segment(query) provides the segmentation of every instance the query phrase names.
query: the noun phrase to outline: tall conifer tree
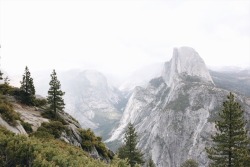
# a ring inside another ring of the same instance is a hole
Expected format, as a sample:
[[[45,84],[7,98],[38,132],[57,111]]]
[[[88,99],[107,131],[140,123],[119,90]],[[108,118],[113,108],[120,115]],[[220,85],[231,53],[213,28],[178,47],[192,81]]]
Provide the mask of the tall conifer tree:
[[[20,89],[26,93],[30,95],[35,95],[35,88],[33,82],[33,78],[31,76],[31,72],[30,74],[29,70],[27,66],[25,68],[25,72],[24,72],[22,81],[21,82],[20,81],[21,85]]]
[[[137,137],[138,137],[136,132],[135,129],[131,123],[129,123],[125,135],[124,142],[125,140],[125,145],[119,148],[118,151],[118,157],[122,159],[123,159],[127,158],[130,165],[133,167],[137,164],[142,164],[144,163],[143,159],[143,155],[140,150],[136,148],[137,142],[138,144]]]
[[[60,82],[57,78],[57,76],[55,71],[54,69],[51,75],[51,80],[49,84],[50,86],[50,88],[48,92],[47,100],[49,105],[50,105],[50,109],[55,117],[57,116],[57,111],[63,110],[65,105],[64,100],[62,97],[66,93],[61,90],[61,86]]]
[[[212,140],[214,145],[210,148],[206,148],[207,154],[208,152],[208,157],[211,161],[210,166],[215,167],[244,167],[249,166],[249,153],[247,148],[249,147],[249,140],[247,136],[247,132],[245,128],[246,122],[243,116],[243,111],[240,105],[235,100],[235,96],[231,93],[227,96],[227,100],[223,104],[223,108],[219,114],[219,119],[215,122],[216,126],[217,132],[213,137],[212,135]]]
[[[34,104],[35,94],[35,89],[33,81],[33,77],[32,79],[31,74],[27,66],[25,68],[25,72],[24,72],[22,81],[19,83],[21,83],[21,87],[20,88],[22,92],[21,96],[21,100],[24,104],[25,103],[29,105],[33,105]]]

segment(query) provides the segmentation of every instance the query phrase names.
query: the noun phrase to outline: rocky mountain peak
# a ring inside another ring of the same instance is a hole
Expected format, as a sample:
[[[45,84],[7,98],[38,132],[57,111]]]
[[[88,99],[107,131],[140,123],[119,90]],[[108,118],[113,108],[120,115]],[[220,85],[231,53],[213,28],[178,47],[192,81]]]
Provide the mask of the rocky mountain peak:
[[[212,83],[213,83],[213,81],[205,64],[203,60],[199,55],[193,48],[189,47],[181,47],[179,48],[174,48],[173,53],[172,59],[168,62],[165,63],[163,70],[162,75],[166,83],[170,86],[175,82],[177,81],[177,82],[181,80],[181,76],[185,76],[196,77],[200,79],[205,82]]]

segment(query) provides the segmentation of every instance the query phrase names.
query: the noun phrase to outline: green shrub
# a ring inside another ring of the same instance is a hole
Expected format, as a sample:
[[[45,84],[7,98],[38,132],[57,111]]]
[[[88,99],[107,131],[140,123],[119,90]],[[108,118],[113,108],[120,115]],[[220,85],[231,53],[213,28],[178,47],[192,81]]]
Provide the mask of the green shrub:
[[[115,155],[112,160],[111,162],[111,166],[122,167],[130,167],[130,165],[128,163],[127,159],[119,159],[117,155]]]
[[[106,147],[105,144],[100,141],[96,143],[95,146],[98,153],[107,158],[107,157],[111,158],[109,156],[109,152]]]
[[[32,133],[33,131],[31,124],[27,122],[21,121],[21,124],[27,133]]]
[[[44,106],[47,104],[47,100],[45,99],[36,98],[34,101],[35,106],[39,107]]]
[[[82,144],[81,144],[83,149],[87,151],[90,151],[95,147],[98,153],[105,158],[109,158],[112,159],[113,157],[113,156],[112,152],[108,150],[104,143],[102,142],[102,138],[95,135],[93,131],[89,129],[85,130],[83,129],[79,129],[80,135],[82,139]]]
[[[19,88],[13,87],[10,91],[9,89],[9,93],[8,91],[9,95],[14,96],[17,98],[19,95],[20,97],[21,91]]]
[[[57,121],[51,121],[49,122],[43,122],[39,128],[38,127],[37,132],[46,132],[50,134],[55,138],[59,138],[61,136],[62,132],[66,132],[68,131],[67,127],[62,124],[61,122]]]
[[[22,90],[18,88],[12,87],[10,85],[10,88],[7,93],[12,96],[13,96],[20,102],[27,105],[31,106],[35,106],[36,102],[36,100],[35,96],[25,92],[25,91]]]
[[[42,113],[40,114],[45,118],[51,119],[52,120],[56,118],[55,113],[48,109],[47,109]]]
[[[44,166],[57,167],[55,166],[66,167],[70,166],[79,167],[113,167],[118,166],[117,164],[126,163],[118,159],[110,164],[107,164],[98,160],[92,158],[85,152],[78,147],[73,146],[61,141],[52,139],[49,140],[44,138],[44,139],[32,137],[28,137],[20,135],[15,135],[11,133],[6,133],[6,129],[0,127],[0,166],[33,166],[40,167]]]
[[[19,97],[18,97],[21,103],[31,106],[35,106],[35,100],[36,100],[35,96],[30,94],[23,91],[22,90]]]
[[[32,137],[40,138],[47,139],[53,139],[54,137],[55,136],[45,131],[40,131],[42,130],[34,132],[33,133],[29,135]]]
[[[14,111],[12,105],[6,101],[2,100],[0,100],[0,113],[3,119],[10,124],[10,125],[15,126],[17,125],[17,121],[15,120],[20,120],[20,118],[19,114]]]
[[[68,123],[57,113],[55,113],[49,109],[46,109],[41,115],[45,118],[47,118],[53,121],[58,121],[62,123],[63,125],[67,125]]]
[[[16,99],[22,103],[27,105],[40,107],[41,106],[45,106],[47,104],[47,100],[45,99],[37,98],[33,95],[31,95],[18,88],[10,86],[11,85],[5,84],[0,84],[0,94],[6,95],[7,94],[13,96],[15,96]]]
[[[0,93],[4,95],[9,94],[14,88],[11,86],[7,84],[0,84]]]
[[[12,136],[16,135],[12,132],[8,130],[4,127],[0,125],[0,134],[11,136]]]

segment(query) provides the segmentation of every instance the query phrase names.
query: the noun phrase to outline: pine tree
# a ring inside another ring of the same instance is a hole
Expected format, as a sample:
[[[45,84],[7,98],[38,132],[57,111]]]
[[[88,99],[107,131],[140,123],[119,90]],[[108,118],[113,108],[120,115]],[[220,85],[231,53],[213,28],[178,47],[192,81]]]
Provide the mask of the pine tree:
[[[131,123],[129,123],[125,135],[124,142],[125,140],[125,145],[119,148],[118,151],[118,157],[122,159],[126,159],[127,158],[130,165],[133,167],[137,164],[142,164],[144,163],[143,159],[143,155],[140,150],[136,148],[137,142],[137,137],[138,137],[136,132],[135,129]]]
[[[28,68],[26,65],[25,70],[25,71],[23,75],[23,80],[19,83],[21,83],[21,85],[20,89],[24,91],[26,93],[30,95],[35,95],[35,88],[33,82],[33,78],[31,78],[31,73],[30,73]]]
[[[214,145],[210,148],[206,148],[207,154],[208,152],[208,157],[211,161],[210,166],[221,167],[242,167],[249,166],[249,164],[247,166],[247,161],[249,162],[249,153],[247,149],[249,145],[249,140],[247,136],[247,132],[245,128],[246,122],[243,117],[243,111],[240,105],[235,100],[235,96],[231,93],[227,96],[227,100],[223,104],[223,108],[219,114],[219,120],[215,122],[216,128],[218,132],[213,136],[212,135],[212,140]]]
[[[21,101],[29,105],[33,105],[34,101],[35,89],[33,82],[33,78],[31,76],[31,72],[30,74],[29,70],[27,66],[25,68],[25,72],[24,72],[22,81],[19,83],[21,83],[21,87],[20,88],[23,93],[21,95]]]
[[[54,69],[51,75],[51,80],[49,84],[50,86],[50,90],[49,88],[47,99],[48,103],[50,106],[50,110],[55,118],[56,116],[57,118],[57,113],[58,109],[59,111],[63,110],[65,105],[64,101],[62,97],[62,96],[66,93],[61,90],[61,86],[60,82],[57,78],[57,76],[55,71]]]

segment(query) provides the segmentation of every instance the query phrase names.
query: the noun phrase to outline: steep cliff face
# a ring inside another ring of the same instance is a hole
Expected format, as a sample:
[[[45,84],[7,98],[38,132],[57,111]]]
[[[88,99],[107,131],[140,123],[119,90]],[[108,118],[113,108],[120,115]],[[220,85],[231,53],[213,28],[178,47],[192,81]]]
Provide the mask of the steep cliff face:
[[[173,56],[171,60],[168,62],[166,62],[162,73],[162,76],[166,83],[170,86],[171,86],[180,80],[181,75],[187,75],[189,76],[198,78],[203,81],[213,83],[212,79],[203,60],[199,55],[193,48],[187,47],[182,47],[180,48],[174,48],[173,52]]]
[[[129,100],[121,120],[119,127],[115,129],[111,138],[107,142],[121,141],[124,134],[124,130],[129,122],[134,124],[139,136],[139,140],[138,147],[144,151],[146,157],[152,156],[153,160],[158,167],[178,167],[186,160],[191,158],[199,162],[200,166],[207,166],[207,157],[205,152],[205,148],[209,143],[210,136],[215,132],[215,127],[213,122],[216,118],[219,110],[222,104],[229,92],[225,90],[215,87],[204,62],[195,50],[185,47],[183,48],[175,49],[172,60],[166,63],[161,77],[151,80],[146,88],[137,87]],[[243,97],[237,96],[238,100],[243,104],[245,111],[247,111],[246,115],[249,119],[250,106],[247,98]]]

